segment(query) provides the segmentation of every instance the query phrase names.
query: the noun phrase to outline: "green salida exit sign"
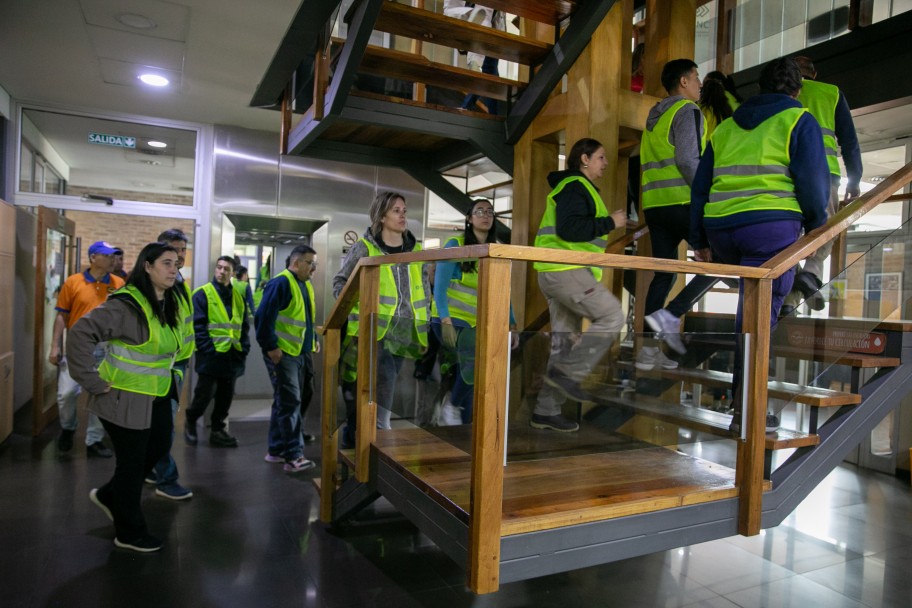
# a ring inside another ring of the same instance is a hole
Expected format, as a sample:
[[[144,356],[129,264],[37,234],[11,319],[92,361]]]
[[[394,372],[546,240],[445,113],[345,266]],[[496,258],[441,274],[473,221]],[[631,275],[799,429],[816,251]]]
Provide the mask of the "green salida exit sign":
[[[131,136],[114,135],[90,132],[88,135],[88,143],[92,144],[105,145],[117,147],[135,149],[136,147],[136,138]]]

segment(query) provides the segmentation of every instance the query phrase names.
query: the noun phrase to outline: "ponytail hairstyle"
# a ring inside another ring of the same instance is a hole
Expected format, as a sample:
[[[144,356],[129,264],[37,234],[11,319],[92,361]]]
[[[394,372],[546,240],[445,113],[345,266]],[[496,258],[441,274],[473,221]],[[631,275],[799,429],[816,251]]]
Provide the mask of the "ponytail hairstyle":
[[[726,95],[726,91],[723,85],[719,80],[711,79],[706,79],[703,84],[699,104],[702,109],[707,110],[714,115],[717,123],[720,123],[733,114],[733,110]]]

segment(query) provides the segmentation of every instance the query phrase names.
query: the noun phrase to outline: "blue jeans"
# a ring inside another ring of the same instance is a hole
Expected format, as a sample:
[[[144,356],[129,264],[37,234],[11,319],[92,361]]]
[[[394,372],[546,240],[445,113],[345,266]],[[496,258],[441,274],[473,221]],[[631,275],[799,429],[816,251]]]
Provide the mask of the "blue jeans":
[[[277,366],[264,354],[264,360],[273,386],[274,394],[268,433],[268,451],[270,455],[282,457],[286,462],[291,462],[303,456],[302,422],[314,393],[314,374],[311,352],[303,352],[295,357],[285,353]]]
[[[170,453],[174,437],[174,424],[179,407],[179,399],[182,389],[183,381],[189,359],[174,363],[174,369],[180,372],[174,379],[177,399],[171,399],[172,425],[170,437],[167,451],[163,457],[157,462],[153,468],[153,476],[158,487],[170,486],[178,482],[179,474],[176,463]]]
[[[382,342],[378,346],[378,355],[375,402],[377,403],[377,429],[391,429],[391,418],[397,380],[405,357],[391,354],[385,347]],[[347,436],[353,440],[353,434],[356,428],[356,411],[357,379],[353,382],[343,382],[343,397],[346,403],[347,421],[348,427]]]
[[[463,424],[471,424],[473,416],[474,381],[475,349],[475,329],[462,319],[452,318],[451,320],[457,332],[457,336],[455,352],[456,356],[456,375],[450,398],[453,405],[460,409]],[[431,324],[432,330],[443,346],[441,323],[440,318],[433,318]]]
[[[498,65],[499,60],[495,57],[490,57],[486,56],[483,61],[481,69],[482,73],[497,76],[499,76]],[[476,94],[468,94],[464,99],[461,108],[466,109],[473,109],[480,96]],[[483,101],[488,110],[488,114],[498,115],[498,103],[495,99],[484,98]]]
[[[57,401],[59,413],[59,421],[62,430],[75,431],[78,425],[77,398],[81,392],[81,387],[72,378],[69,373],[65,355],[58,364],[58,386]],[[89,411],[87,421],[86,438],[85,442],[87,446],[103,440],[105,431],[98,417],[93,413]],[[97,345],[94,352],[95,364],[96,369],[105,357],[105,348]]]

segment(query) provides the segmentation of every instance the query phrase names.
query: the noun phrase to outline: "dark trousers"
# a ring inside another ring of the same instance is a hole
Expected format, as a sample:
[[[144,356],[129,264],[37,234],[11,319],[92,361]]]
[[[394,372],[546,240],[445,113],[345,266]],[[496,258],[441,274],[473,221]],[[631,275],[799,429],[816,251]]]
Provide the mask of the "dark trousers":
[[[126,428],[104,419],[102,423],[112,442],[116,456],[114,476],[104,485],[98,489],[99,500],[110,508],[114,521],[116,537],[123,542],[136,541],[148,532],[141,507],[141,496],[144,479],[152,470],[154,465],[168,452],[173,427],[170,395],[154,399],[150,427],[146,429],[136,429]]]
[[[274,456],[279,456],[290,463],[303,455],[303,419],[314,393],[314,373],[311,352],[303,352],[296,356],[284,354],[278,365],[273,364],[272,360],[264,354],[264,359],[274,391],[274,395],[268,432],[268,453]]]
[[[752,267],[758,267],[795,242],[801,234],[802,224],[797,220],[781,220],[728,229],[707,229],[707,237],[714,254],[721,262]],[[773,281],[770,317],[770,332],[777,322],[779,310],[793,283],[795,271],[794,267]],[[733,406],[737,411],[741,410],[740,388],[743,366],[742,348],[736,351],[733,373]],[[741,280],[735,330],[739,335],[742,331],[743,309],[743,280]]]
[[[211,415],[211,431],[224,430],[230,407],[233,399],[236,377],[217,377],[206,374],[198,374],[198,380],[191,404],[186,413],[186,419],[189,424],[194,424],[204,413],[210,401],[214,400],[213,409]]]
[[[490,57],[486,56],[483,61],[481,69],[482,73],[497,76],[499,76],[498,66],[499,60],[495,57]],[[476,102],[480,97],[476,94],[469,94],[464,98],[461,108],[474,110]],[[485,104],[489,114],[498,115],[498,101],[487,97],[482,100]]]
[[[647,209],[644,213],[652,247],[652,257],[666,259],[679,259],[678,250],[679,245],[688,238],[690,229],[690,204]],[[676,274],[656,272],[647,292],[645,303],[645,314],[648,315],[664,307],[676,317],[680,317],[691,309],[696,302],[719,278],[699,275],[694,277],[674,299],[665,306],[665,301],[670,291]]]

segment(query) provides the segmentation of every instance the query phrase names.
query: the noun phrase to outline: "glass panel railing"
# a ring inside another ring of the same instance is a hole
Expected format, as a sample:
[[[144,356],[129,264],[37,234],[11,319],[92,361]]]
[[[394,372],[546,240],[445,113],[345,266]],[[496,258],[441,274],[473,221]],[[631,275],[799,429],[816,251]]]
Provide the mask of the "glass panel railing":
[[[906,270],[909,266],[909,254],[912,250],[912,223],[908,223],[877,239],[865,250],[850,253],[847,267],[820,290],[824,301],[823,309],[808,316],[810,302],[805,302],[790,315],[781,319],[771,336],[771,379],[783,384],[780,394],[771,394],[770,409],[781,418],[783,428],[813,433],[842,405],[853,405],[852,393],[857,392],[867,370],[877,369],[872,357],[899,356],[899,336],[885,329],[884,322],[908,317],[909,311],[903,309],[912,295]]]
[[[561,335],[545,333],[523,334],[517,356],[518,394],[511,394],[507,444],[508,463],[545,459],[557,459],[664,448],[726,466],[735,466],[731,400],[732,370],[735,352],[744,347],[742,338],[733,334],[681,334],[687,345],[687,353],[678,356],[649,334],[629,335],[618,341],[615,336],[586,334],[588,345],[580,341],[578,334]],[[561,368],[562,360],[572,360],[572,353],[582,345],[586,350],[587,364]],[[682,472],[694,466],[692,459],[683,464]],[[662,462],[671,463],[675,459],[663,453]]]

